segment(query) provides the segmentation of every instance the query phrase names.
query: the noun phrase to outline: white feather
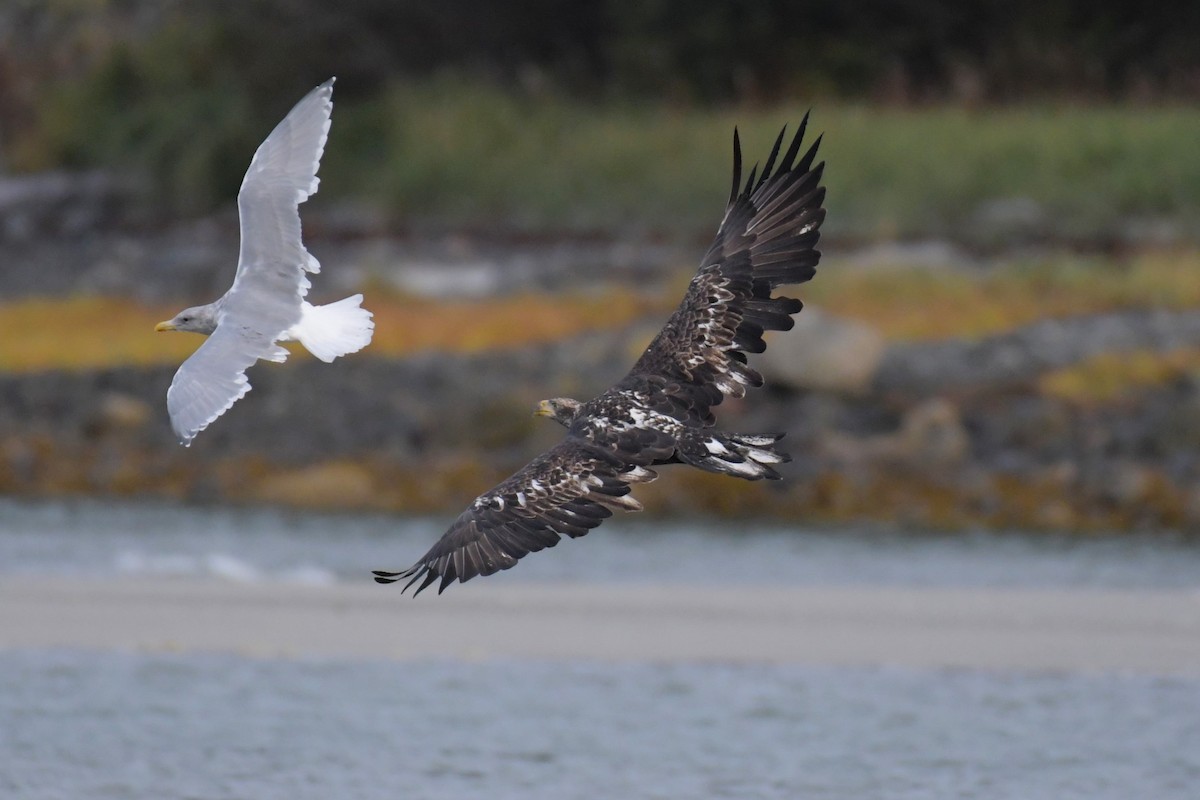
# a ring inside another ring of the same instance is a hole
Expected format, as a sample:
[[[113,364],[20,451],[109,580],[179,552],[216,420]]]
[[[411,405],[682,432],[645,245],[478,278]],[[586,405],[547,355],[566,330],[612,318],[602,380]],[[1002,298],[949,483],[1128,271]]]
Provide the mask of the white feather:
[[[635,466],[621,474],[622,479],[631,482],[651,482],[657,478],[657,473],[651,469],[639,466]]]
[[[704,446],[710,454],[725,455],[731,453],[717,438],[710,438],[704,442]]]
[[[361,307],[362,295],[357,294],[337,302],[321,306],[314,306],[306,301],[302,303],[300,321],[285,333],[285,338],[298,341],[315,356],[324,362],[330,362],[339,357],[360,350],[370,343],[373,335],[374,325],[371,312]]]
[[[745,452],[748,457],[761,464],[768,464],[783,463],[783,457],[772,451],[753,448],[747,448]]]
[[[736,462],[724,461],[725,468],[730,472],[734,474],[746,477],[755,477],[762,474],[762,470],[761,465],[752,460],[740,462]]]

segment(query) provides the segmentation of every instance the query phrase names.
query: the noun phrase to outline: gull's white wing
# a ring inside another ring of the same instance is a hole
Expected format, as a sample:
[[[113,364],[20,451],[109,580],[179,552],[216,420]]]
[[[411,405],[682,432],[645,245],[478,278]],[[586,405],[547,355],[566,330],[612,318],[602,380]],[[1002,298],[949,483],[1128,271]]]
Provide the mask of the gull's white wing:
[[[298,206],[318,189],[317,172],[330,125],[333,78],[308,93],[284,118],[258,148],[243,181],[238,197],[241,231],[241,244],[238,268],[232,288],[218,302],[217,331],[178,369],[168,393],[168,409],[174,429],[185,445],[250,390],[245,371],[259,359],[283,361],[288,352],[275,343],[301,318],[301,303],[310,285],[304,272],[317,272],[319,265],[302,244]]]
[[[223,324],[248,325],[276,340],[299,320],[301,303],[310,285],[304,272],[318,272],[319,264],[303,246],[298,206],[317,190],[319,180],[316,176],[330,126],[333,82],[332,78],[311,91],[284,118],[258,148],[243,181],[238,198],[241,238],[238,268],[233,285],[222,300]]]
[[[225,412],[252,388],[244,372],[259,359],[283,361],[289,352],[266,336],[226,324],[220,326],[179,368],[167,392],[167,405],[172,426],[183,445],[189,445],[196,435]]]

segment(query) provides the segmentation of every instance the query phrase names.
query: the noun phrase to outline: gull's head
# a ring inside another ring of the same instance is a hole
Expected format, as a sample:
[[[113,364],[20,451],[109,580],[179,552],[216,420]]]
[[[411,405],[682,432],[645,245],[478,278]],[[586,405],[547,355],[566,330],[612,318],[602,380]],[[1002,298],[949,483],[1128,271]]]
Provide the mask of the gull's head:
[[[159,323],[154,327],[157,332],[170,331],[193,332],[209,335],[216,329],[216,314],[212,305],[187,308],[171,319]]]
[[[534,416],[548,417],[568,427],[578,415],[582,404],[575,399],[559,397],[540,401],[534,412]]]

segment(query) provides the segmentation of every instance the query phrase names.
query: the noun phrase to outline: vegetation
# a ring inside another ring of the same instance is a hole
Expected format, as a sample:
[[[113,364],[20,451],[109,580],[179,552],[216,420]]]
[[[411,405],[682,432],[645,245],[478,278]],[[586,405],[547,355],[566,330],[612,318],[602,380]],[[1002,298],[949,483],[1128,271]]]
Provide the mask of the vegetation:
[[[83,71],[118,47],[137,48],[162,37],[174,39],[176,65],[192,66],[204,75],[236,75],[261,98],[271,96],[299,68],[337,72],[372,90],[396,75],[419,78],[455,71],[507,86],[551,84],[586,97],[632,96],[679,102],[773,101],[802,94],[924,102],[947,98],[995,102],[1019,96],[1164,97],[1194,99],[1200,12],[1194,5],[1167,4],[1139,7],[1117,0],[1048,0],[965,4],[949,0],[892,3],[879,0],[847,0],[834,4],[733,0],[603,0],[570,5],[552,0],[411,0],[402,4],[384,0],[213,0],[203,3],[140,0],[43,0],[38,3],[11,3],[0,18],[0,41],[19,58],[34,50],[47,51],[63,67]]]
[[[726,188],[730,131],[739,125],[749,160],[761,158],[777,130],[814,107],[814,130],[828,133],[830,233],[863,239],[942,235],[988,247],[1044,238],[1122,243],[1163,222],[1176,240],[1200,233],[1200,112],[1194,103],[1200,9],[1131,9],[1117,3],[962,4],[939,0],[903,6],[858,0],[816,9],[812,4],[604,0],[581,9],[543,0],[517,0],[500,13],[482,0],[394,4],[379,0],[179,3],[55,0],[0,12],[0,66],[13,78],[0,82],[0,168],[25,171],[65,166],[132,170],[155,190],[148,204],[169,214],[203,213],[233,196],[254,147],[303,92],[333,73],[340,79],[320,202],[351,199],[382,203],[398,222],[484,225],[555,231],[707,232]]]
[[[865,270],[834,259],[827,260],[818,279],[799,291],[807,302],[838,314],[864,320],[893,340],[920,340],[991,335],[1040,319],[1136,308],[1188,308],[1200,306],[1200,251],[1147,252],[1125,259],[1073,256],[1019,261],[977,272],[940,270],[918,265]],[[370,291],[366,305],[374,312],[377,326],[369,357],[400,357],[427,350],[470,352],[553,341],[594,330],[619,329],[645,317],[664,318],[674,306],[692,269],[681,268],[679,281],[651,297],[620,288],[591,294],[529,294],[466,302],[446,302],[397,296],[385,290]],[[0,305],[0,370],[21,372],[45,369],[83,369],[130,364],[142,365],[178,363],[195,349],[200,340],[195,336],[153,334],[154,323],[175,314],[175,307],[149,307],[116,298],[79,297],[63,300],[31,300]],[[1050,391],[1070,395],[1081,386],[1095,386],[1095,377],[1050,378]],[[80,331],[105,331],[105,336],[80,336]]]
[[[1080,405],[1095,405],[1115,402],[1140,390],[1154,389],[1183,378],[1200,378],[1200,351],[1193,349],[1183,349],[1166,353],[1146,352],[1100,354],[1077,365],[1048,373],[1040,378],[1039,387],[1044,394],[1073,402]]]
[[[383,206],[398,225],[466,225],[564,233],[620,230],[622,235],[707,235],[727,191],[731,132],[738,126],[748,161],[762,160],[780,127],[797,124],[807,107],[797,104],[768,109],[677,107],[620,102],[584,104],[560,95],[523,95],[454,79],[398,84],[375,96],[338,102],[317,205],[353,199]],[[1200,152],[1194,145],[1200,112],[1197,108],[1030,107],[971,110],[941,106],[917,110],[819,103],[812,112],[812,132],[826,134],[821,154],[829,162],[829,234],[866,241],[913,237],[944,237],[987,248],[1052,239],[1106,243],[1134,242],[1165,226],[1169,240],[1200,234]],[[250,120],[251,99],[243,92],[196,91],[181,98],[167,86],[143,85],[132,103],[120,77],[100,76],[94,84],[61,87],[46,98],[39,126],[15,147],[23,165],[123,166],[150,177],[161,207],[185,214],[210,209],[232,198],[255,146],[273,122]],[[270,104],[279,116],[308,86],[297,85]]]
[[[1061,317],[1139,308],[1185,309],[1200,306],[1200,252],[1189,250],[1145,251],[1123,257],[1063,255],[1019,259],[977,272],[934,268],[918,265],[898,265],[884,269],[856,269],[833,258],[824,261],[819,278],[806,288],[805,297],[827,310],[869,322],[893,339],[924,340],[958,337],[973,338],[998,333],[1048,317]]]
[[[804,106],[757,109],[668,108],[623,104],[596,107],[558,98],[519,98],[481,87],[452,83],[394,87],[378,104],[353,106],[337,116],[338,138],[330,145],[328,189],[377,198],[403,220],[435,219],[468,224],[500,223],[534,229],[665,231],[693,234],[709,231],[727,190],[731,131],[738,126],[748,161],[762,160],[778,130],[801,119]],[[1060,237],[1116,242],[1136,238],[1147,222],[1169,220],[1182,236],[1200,219],[1200,150],[1191,145],[1200,117],[1196,109],[1012,108],[972,111],[946,107],[909,110],[830,104],[814,108],[812,132],[826,134],[821,154],[829,162],[829,233],[866,240],[937,235],[985,246]],[[1018,203],[1016,219],[996,203]]]
[[[613,291],[597,296],[559,296],[527,295],[473,302],[435,303],[373,293],[365,304],[375,313],[376,333],[368,354],[375,357],[398,357],[425,350],[472,352],[494,347],[513,347],[531,343],[554,341],[590,330],[626,324],[655,307],[655,300],[642,299],[626,291]],[[198,335],[154,334],[155,322],[172,317],[178,308],[142,306],[131,301],[99,297],[81,297],[64,300],[32,300],[0,305],[0,340],[6,343],[0,354],[0,371],[25,372],[53,369],[77,370],[115,366],[180,363],[202,342]],[[86,334],[103,330],[103,336]]]
[[[704,246],[728,191],[730,135],[737,126],[748,162],[763,159],[777,131],[813,108],[812,133],[825,132],[828,244],[819,279],[798,292],[807,303],[868,322],[892,341],[988,336],[1044,318],[1126,309],[1200,308],[1200,150],[1194,143],[1200,124],[1200,4],[1148,6],[1100,0],[965,4],[944,0],[900,4],[853,0],[821,6],[772,0],[604,0],[584,5],[548,1],[214,0],[205,4],[148,0],[46,0],[0,5],[0,174],[94,167],[143,178],[147,223],[228,209],[256,144],[306,90],[333,74],[338,77],[333,131],[322,168],[322,190],[305,209],[306,221],[336,207],[380,209],[388,230],[472,228],[534,234],[688,238]],[[1200,351],[1105,355],[1041,376],[1036,389],[1050,416],[950,398],[976,416],[969,426],[952,413],[929,432],[971,435],[982,415],[1013,415],[1003,460],[930,463],[904,426],[921,409],[862,408],[842,447],[802,481],[751,485],[686,470],[638,491],[657,513],[768,514],[840,521],[870,518],[944,528],[974,525],[1093,529],[1195,524],[1194,426],[1186,405],[1153,436],[1125,424],[1124,415],[1148,414],[1155,388],[1186,393],[1200,374]],[[476,414],[484,433],[443,443],[411,463],[388,454],[295,464],[270,452],[203,459],[203,443],[185,459],[152,443],[168,435],[160,407],[111,391],[65,424],[17,424],[3,444],[0,483],[6,491],[146,493],[172,497],[444,511],[505,475],[508,451],[530,421],[500,398]],[[650,297],[619,290],[561,296],[534,294],[458,303],[418,300],[367,287],[378,330],[365,358],[392,358],[432,349],[466,352],[525,345],[663,319],[696,265],[679,264],[679,282]],[[0,373],[180,363],[200,344],[198,336],[152,334],[153,324],[177,311],[108,297],[0,302]],[[977,268],[916,263],[861,269],[842,245],[925,237],[953,240],[984,256]],[[1116,433],[1103,448],[1073,440],[1075,428]],[[89,376],[58,376],[28,384],[85,384]],[[157,414],[157,432],[135,433]],[[900,433],[871,433],[895,420]]]

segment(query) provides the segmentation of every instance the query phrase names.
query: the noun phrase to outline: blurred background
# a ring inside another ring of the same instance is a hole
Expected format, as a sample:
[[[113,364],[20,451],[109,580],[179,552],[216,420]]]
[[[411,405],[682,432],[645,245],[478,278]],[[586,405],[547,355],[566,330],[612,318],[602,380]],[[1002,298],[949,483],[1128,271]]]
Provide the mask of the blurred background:
[[[1200,522],[1200,154],[1200,9],[1044,0],[1035,3],[847,2],[836,4],[608,0],[579,7],[547,0],[414,2],[285,0],[213,3],[54,0],[5,3],[0,16],[0,491],[8,495],[91,495],[424,512],[450,512],[558,437],[529,415],[536,399],[563,394],[589,396],[620,376],[674,305],[718,223],[727,189],[732,128],[739,126],[748,162],[763,158],[777,131],[812,109],[812,131],[824,133],[828,211],[819,277],[798,291],[808,306],[793,333],[775,337],[761,362],[770,388],[723,409],[725,428],[787,430],[795,462],[780,485],[750,486],[684,470],[643,490],[653,512],[745,513],[818,521],[880,520],[939,530],[975,526],[1073,530],[1192,529]],[[153,322],[224,292],[237,260],[236,190],[256,145],[310,87],[336,74],[335,113],[317,195],[301,209],[309,248],[326,266],[312,294],[320,301],[363,290],[379,327],[369,350],[325,368],[300,352],[285,366],[253,369],[254,391],[186,450],[173,444],[163,398],[173,370],[199,343],[192,336],[151,336]]]
[[[4,0],[0,5],[0,794],[6,797],[507,798],[1189,798],[1200,781],[1200,136],[1200,3],[700,0],[338,0]],[[751,164],[811,109],[809,139],[822,132],[828,211],[817,278],[791,290],[807,307],[755,362],[768,386],[717,409],[723,429],[787,432],[784,481],[752,483],[679,468],[636,490],[646,509],[494,576],[414,601],[370,582],[370,571],[411,565],[470,501],[562,436],[531,411],[546,396],[590,397],[620,378],[676,305],[725,209],[735,125]],[[378,324],[370,348],[327,365],[296,349],[287,363],[252,367],[253,391],[184,449],[167,422],[165,390],[199,336],[153,333],[154,324],[228,289],[239,253],[235,195],[255,148],[305,92],[337,76],[319,193],[300,208],[307,246],[323,265],[309,297],[321,303],[361,291]]]

